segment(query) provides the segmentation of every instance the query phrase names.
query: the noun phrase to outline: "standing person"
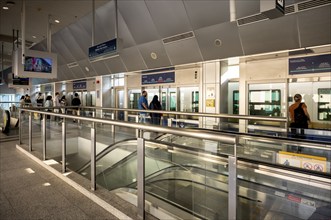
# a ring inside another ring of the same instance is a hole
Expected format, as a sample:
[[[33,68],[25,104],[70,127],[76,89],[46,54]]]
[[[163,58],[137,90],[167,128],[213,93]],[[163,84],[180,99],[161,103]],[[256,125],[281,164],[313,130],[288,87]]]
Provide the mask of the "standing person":
[[[44,98],[41,92],[39,92],[37,98],[36,99],[37,107],[43,107],[44,99]]]
[[[75,93],[71,103],[72,106],[77,106],[77,108],[74,108],[73,109],[73,115],[77,115],[79,116],[80,114],[78,106],[79,107],[81,105],[81,101],[80,101],[78,93]],[[76,122],[75,118],[73,121],[74,122]]]
[[[307,112],[307,107],[305,103],[301,102],[302,101],[302,97],[300,94],[296,94],[294,97],[294,101],[295,101],[289,108],[290,118],[291,122],[290,127],[292,128],[291,131],[294,135],[296,132],[297,128],[301,128],[301,134],[304,134],[304,129],[307,129],[308,127],[308,122],[310,121],[310,117],[308,111]]]
[[[63,107],[62,109],[61,107],[61,112],[64,114],[66,114],[66,110],[65,106],[67,106],[67,101],[65,95],[63,95],[60,100],[60,104],[62,108]]]
[[[53,101],[53,107],[55,107],[54,109],[54,113],[61,113],[61,109],[58,107],[61,107],[60,100],[60,96],[59,92],[56,92],[55,95],[55,97]],[[59,120],[59,117],[57,116],[55,116],[54,120],[57,121]]]
[[[162,110],[162,107],[159,100],[158,101],[158,96],[156,95],[154,95],[153,99],[150,104],[149,107],[149,109],[154,110]],[[162,114],[160,113],[151,113],[151,120],[152,124],[159,125],[160,125],[160,122]]]
[[[51,109],[53,106],[52,95],[51,97],[50,95],[46,97],[46,100],[44,104],[44,107],[47,107],[47,109],[45,109],[45,111],[52,112],[52,109]],[[48,116],[45,118],[50,119],[50,115],[46,115]]]
[[[144,91],[143,90],[142,95],[139,99],[138,104],[138,109],[141,110],[148,110],[148,104],[146,96],[147,98],[147,93],[148,92]],[[146,123],[146,114],[147,116],[146,112],[140,112],[139,115],[139,122],[142,123]]]
[[[21,97],[19,102],[20,108],[23,108],[25,104],[25,96],[21,96]]]

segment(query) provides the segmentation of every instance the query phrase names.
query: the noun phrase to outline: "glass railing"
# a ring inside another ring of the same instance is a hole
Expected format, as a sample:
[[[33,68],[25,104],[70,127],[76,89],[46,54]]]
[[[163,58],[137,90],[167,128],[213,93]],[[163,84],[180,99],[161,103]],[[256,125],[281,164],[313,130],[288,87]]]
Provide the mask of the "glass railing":
[[[326,172],[317,169],[313,170],[295,166],[296,163],[314,162],[314,167],[318,167],[317,152],[313,157],[298,156],[296,150],[294,155],[289,154],[292,146],[312,149],[329,154],[327,150],[331,146],[324,144],[314,145],[302,141],[296,144],[292,140],[275,138],[259,138],[253,135],[237,135],[207,130],[187,129],[113,120],[98,117],[96,113],[86,116],[77,116],[40,111],[32,109],[22,109],[28,117],[20,122],[21,136],[20,143],[22,147],[41,155],[41,160],[53,159],[62,164],[62,171],[65,172],[69,169],[80,173],[91,181],[91,189],[96,190],[97,183],[136,205],[140,217],[144,217],[145,210],[159,218],[169,217],[187,219],[307,219],[325,208],[330,212],[331,198],[330,189],[331,185],[329,156],[327,156],[325,168]],[[153,134],[164,134],[157,140],[151,138]],[[43,114],[43,120],[31,116],[36,114]],[[55,117],[60,117],[57,122]]]

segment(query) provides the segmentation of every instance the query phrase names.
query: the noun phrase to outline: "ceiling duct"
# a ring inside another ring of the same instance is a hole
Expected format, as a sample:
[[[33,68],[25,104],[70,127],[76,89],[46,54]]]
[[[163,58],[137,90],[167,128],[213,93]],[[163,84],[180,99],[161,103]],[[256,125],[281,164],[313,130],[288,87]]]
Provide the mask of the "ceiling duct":
[[[189,31],[191,32],[187,32],[182,34],[176,35],[166,38],[162,39],[163,43],[163,44],[167,44],[179,41],[184,40],[195,37],[193,31]]]
[[[240,26],[253,23],[269,19],[264,15],[262,14],[257,14],[255,15],[243,18],[237,20],[237,25]]]
[[[289,56],[305,55],[308,54],[313,53],[315,52],[311,49],[304,49],[300,50],[296,50],[292,51],[289,52]]]
[[[323,6],[329,4],[331,4],[331,0],[309,0],[311,1],[301,2],[303,3],[298,3],[298,11],[309,10],[309,9],[318,7]]]
[[[78,63],[77,62],[74,62],[67,64],[68,68],[71,68],[79,66],[78,65]]]
[[[287,6],[285,9],[285,14],[287,14],[285,15],[290,14],[295,12],[295,5],[289,5],[291,6]]]

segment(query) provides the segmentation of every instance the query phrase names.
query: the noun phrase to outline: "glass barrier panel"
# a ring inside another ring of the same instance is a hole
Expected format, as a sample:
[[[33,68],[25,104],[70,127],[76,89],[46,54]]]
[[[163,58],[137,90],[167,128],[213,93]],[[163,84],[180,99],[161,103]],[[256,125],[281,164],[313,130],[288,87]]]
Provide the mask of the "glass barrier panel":
[[[21,141],[22,145],[26,145],[28,148],[29,142],[29,113],[25,111],[21,111]]]

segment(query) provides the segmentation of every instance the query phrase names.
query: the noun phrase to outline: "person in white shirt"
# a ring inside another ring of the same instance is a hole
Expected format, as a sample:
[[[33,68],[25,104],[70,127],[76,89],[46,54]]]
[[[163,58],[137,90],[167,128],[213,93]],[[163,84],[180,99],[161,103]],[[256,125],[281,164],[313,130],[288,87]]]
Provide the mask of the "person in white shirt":
[[[61,113],[61,109],[56,107],[61,107],[60,100],[60,96],[59,92],[56,92],[55,94],[55,98],[53,100],[53,107],[55,107],[54,109],[54,113]],[[59,120],[59,117],[55,116],[54,120],[57,121]]]

